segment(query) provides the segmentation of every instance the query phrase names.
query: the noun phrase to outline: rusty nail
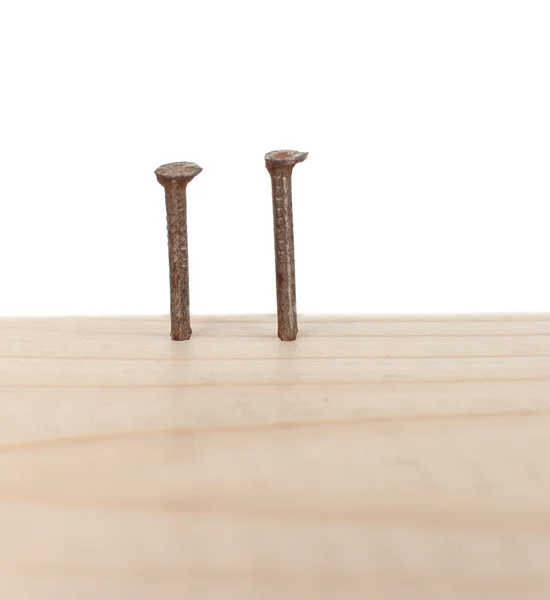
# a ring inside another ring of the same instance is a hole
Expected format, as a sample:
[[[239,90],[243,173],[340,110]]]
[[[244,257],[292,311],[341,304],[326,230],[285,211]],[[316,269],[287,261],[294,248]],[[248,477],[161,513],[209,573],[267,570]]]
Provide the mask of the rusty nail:
[[[296,339],[298,331],[296,304],[296,296],[292,198],[291,182],[292,170],[297,163],[302,162],[307,158],[308,153],[289,150],[280,150],[270,152],[265,155],[266,167],[270,173],[272,188],[276,268],[278,331],[279,338],[284,341],[292,341]]]
[[[172,340],[188,340],[192,333],[190,322],[188,251],[187,220],[186,189],[189,182],[203,170],[196,163],[186,162],[176,162],[160,166],[155,172],[158,182],[164,187],[166,203],[169,257],[171,336]]]

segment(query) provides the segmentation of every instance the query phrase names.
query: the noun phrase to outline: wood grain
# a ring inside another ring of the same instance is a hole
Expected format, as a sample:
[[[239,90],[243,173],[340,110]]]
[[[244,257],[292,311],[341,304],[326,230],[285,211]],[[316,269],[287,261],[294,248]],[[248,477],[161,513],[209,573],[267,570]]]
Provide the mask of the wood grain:
[[[550,449],[550,315],[455,315],[410,317],[302,317],[300,336],[294,344],[277,340],[275,316],[194,318],[191,342],[170,342],[167,317],[0,319],[0,597],[12,600],[105,599],[358,599],[545,599],[550,597],[550,470],[546,464]]]

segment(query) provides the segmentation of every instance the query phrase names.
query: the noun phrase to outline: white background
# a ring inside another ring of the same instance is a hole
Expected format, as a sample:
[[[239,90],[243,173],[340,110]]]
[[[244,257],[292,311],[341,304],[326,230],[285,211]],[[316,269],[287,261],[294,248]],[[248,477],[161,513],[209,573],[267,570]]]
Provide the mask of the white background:
[[[0,5],[1,106],[0,124],[0,315],[167,313],[169,304],[164,198],[152,171],[163,162],[194,160],[205,169],[188,187],[192,312],[197,313],[259,313],[275,311],[272,222],[269,178],[262,158],[269,149],[290,148],[311,152],[308,160],[294,169],[294,200],[299,312],[362,313],[550,310],[550,3],[546,0],[239,1],[11,1]]]

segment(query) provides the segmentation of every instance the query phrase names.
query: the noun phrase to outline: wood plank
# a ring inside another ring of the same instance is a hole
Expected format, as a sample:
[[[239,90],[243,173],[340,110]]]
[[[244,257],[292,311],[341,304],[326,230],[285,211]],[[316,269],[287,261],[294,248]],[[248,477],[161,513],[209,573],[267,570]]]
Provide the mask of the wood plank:
[[[193,598],[198,599],[364,599],[548,599],[550,592],[550,471],[545,465],[550,446],[550,322],[548,314],[303,318],[302,334],[296,344],[280,343],[275,336],[273,316],[196,318],[194,339],[182,344],[167,340],[167,317],[0,319],[0,597],[16,600]]]

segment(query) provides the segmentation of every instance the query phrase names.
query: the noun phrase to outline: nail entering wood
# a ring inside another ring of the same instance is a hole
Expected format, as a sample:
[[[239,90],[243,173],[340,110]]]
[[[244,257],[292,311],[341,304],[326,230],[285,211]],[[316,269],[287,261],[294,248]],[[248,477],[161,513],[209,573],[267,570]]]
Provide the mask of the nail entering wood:
[[[278,324],[278,337],[284,341],[292,341],[296,339],[298,331],[296,304],[296,293],[292,202],[291,178],[294,165],[307,159],[308,153],[289,150],[279,150],[270,152],[265,155],[266,166],[271,177],[272,189],[276,269],[277,306]]]
[[[189,339],[192,333],[190,322],[188,249],[186,188],[189,182],[203,170],[196,163],[186,162],[176,162],[160,166],[155,172],[158,182],[164,187],[166,203],[169,257],[170,289],[171,339],[179,341]]]

